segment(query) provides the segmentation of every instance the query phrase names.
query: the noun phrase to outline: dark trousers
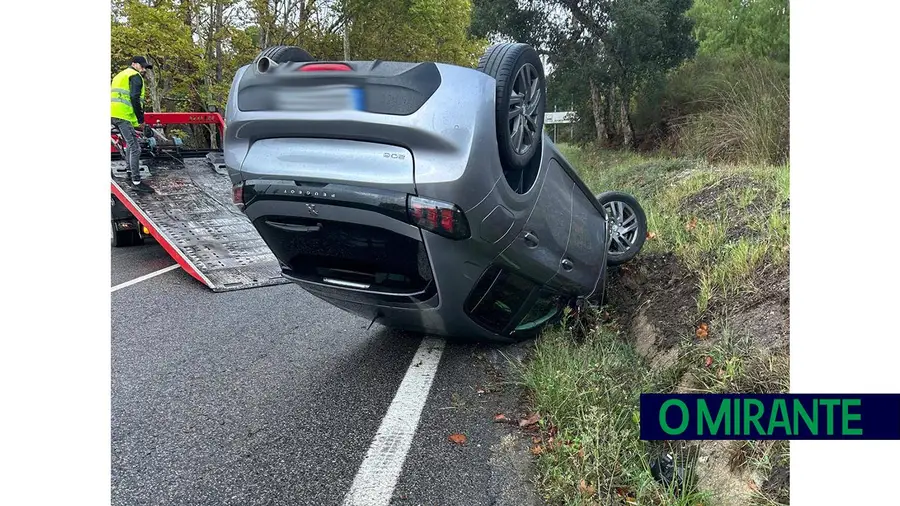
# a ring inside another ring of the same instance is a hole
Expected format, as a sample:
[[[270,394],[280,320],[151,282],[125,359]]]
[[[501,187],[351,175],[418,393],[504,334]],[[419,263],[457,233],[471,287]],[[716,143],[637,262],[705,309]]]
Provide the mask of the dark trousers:
[[[125,154],[126,166],[131,175],[132,181],[136,183],[141,180],[139,162],[141,150],[132,124],[128,121],[117,118],[111,118],[111,123],[118,128],[121,136],[126,143],[126,152]]]

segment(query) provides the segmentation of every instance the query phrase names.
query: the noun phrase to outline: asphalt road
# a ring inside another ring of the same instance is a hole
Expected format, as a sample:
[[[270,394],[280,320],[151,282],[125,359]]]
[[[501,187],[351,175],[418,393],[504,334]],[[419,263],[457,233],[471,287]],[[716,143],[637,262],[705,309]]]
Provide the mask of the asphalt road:
[[[335,309],[291,284],[216,294],[178,268],[112,292],[112,416],[111,423],[112,505],[341,505],[421,341],[421,337],[391,331]],[[504,356],[520,357],[523,346],[489,346],[447,342],[390,504],[417,505],[536,505],[528,475],[528,439],[512,426],[492,422],[493,415],[501,411],[511,418],[524,415],[518,406],[520,391],[510,384]],[[174,264],[161,247],[151,241],[140,247],[112,248],[111,287]],[[460,446],[447,440],[454,433],[466,434],[467,442]]]

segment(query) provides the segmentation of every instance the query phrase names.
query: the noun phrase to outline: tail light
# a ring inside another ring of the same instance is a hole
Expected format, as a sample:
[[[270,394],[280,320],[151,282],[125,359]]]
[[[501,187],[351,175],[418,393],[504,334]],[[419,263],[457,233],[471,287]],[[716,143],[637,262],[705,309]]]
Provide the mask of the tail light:
[[[240,209],[244,209],[244,204],[243,183],[239,183],[232,186],[232,199],[234,204]]]
[[[413,224],[421,228],[451,239],[459,240],[467,238],[471,235],[467,220],[462,210],[454,204],[441,201],[413,196],[409,196],[408,201],[408,215]]]

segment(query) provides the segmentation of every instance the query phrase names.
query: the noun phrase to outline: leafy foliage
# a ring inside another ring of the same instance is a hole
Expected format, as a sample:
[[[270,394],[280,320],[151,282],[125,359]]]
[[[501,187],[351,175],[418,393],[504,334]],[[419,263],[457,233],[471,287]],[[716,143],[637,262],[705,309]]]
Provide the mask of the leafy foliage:
[[[531,44],[541,54],[548,72],[548,109],[574,110],[580,120],[568,130],[576,141],[644,149],[670,147],[716,159],[779,160],[787,153],[787,77],[786,66],[789,59],[789,4],[785,0],[217,0],[111,0],[111,74],[121,70],[134,54],[145,54],[156,66],[148,75],[149,106],[154,110],[202,110],[211,105],[222,108],[233,74],[265,48],[274,45],[299,45],[321,60],[364,59],[429,60],[473,67],[489,41],[517,41]],[[759,86],[734,87],[750,76]],[[752,132],[757,138],[744,143],[745,132]],[[756,103],[768,104],[764,111]]]
[[[319,59],[344,60],[344,28],[348,29],[349,57],[356,59],[430,60],[473,66],[487,41],[470,36],[471,0],[246,0],[113,0],[111,6],[111,76],[129,64],[132,55],[146,55],[155,68],[147,73],[148,104],[152,110],[206,110],[208,106],[223,107],[232,78],[240,67],[251,62],[261,50],[274,45],[298,45]]]
[[[789,0],[695,0],[694,5],[690,12],[691,17],[696,20],[695,36],[700,42],[700,53],[705,54],[730,53],[760,58],[768,58],[785,63],[789,61]]]
[[[548,108],[574,109],[580,121],[571,129],[577,142],[654,149],[676,146],[682,151],[735,161],[781,161],[787,152],[788,74],[785,67],[789,59],[789,10],[787,0],[475,0],[471,30],[478,35],[523,41],[538,47],[545,56],[549,67]],[[756,138],[743,140],[748,133]]]
[[[545,44],[548,35],[547,31],[548,25],[545,21],[545,14],[539,1],[493,0],[474,0],[470,31],[474,36],[498,41],[502,40],[526,43],[540,50]]]
[[[529,43],[543,51],[552,70],[550,100],[575,104],[580,118],[593,118],[594,137],[604,144],[609,138],[617,138],[628,147],[632,143],[631,105],[635,92],[648,82],[659,81],[667,72],[695,54],[697,43],[691,36],[693,21],[684,14],[691,6],[691,0],[633,0],[616,2],[583,0],[535,0],[527,1],[503,0],[498,2],[476,1],[472,25],[477,34],[504,37]]]
[[[350,35],[350,59],[393,59],[405,61],[436,61],[473,67],[486,46],[486,41],[469,35],[471,0],[344,0],[340,10],[352,20]]]

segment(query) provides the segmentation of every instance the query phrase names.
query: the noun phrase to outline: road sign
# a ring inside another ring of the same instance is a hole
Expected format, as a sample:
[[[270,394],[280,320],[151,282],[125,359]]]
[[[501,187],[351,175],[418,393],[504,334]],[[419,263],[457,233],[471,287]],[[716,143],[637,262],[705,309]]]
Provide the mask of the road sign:
[[[549,112],[545,113],[545,124],[566,124],[575,122],[576,119],[574,111],[564,111],[560,112]]]

